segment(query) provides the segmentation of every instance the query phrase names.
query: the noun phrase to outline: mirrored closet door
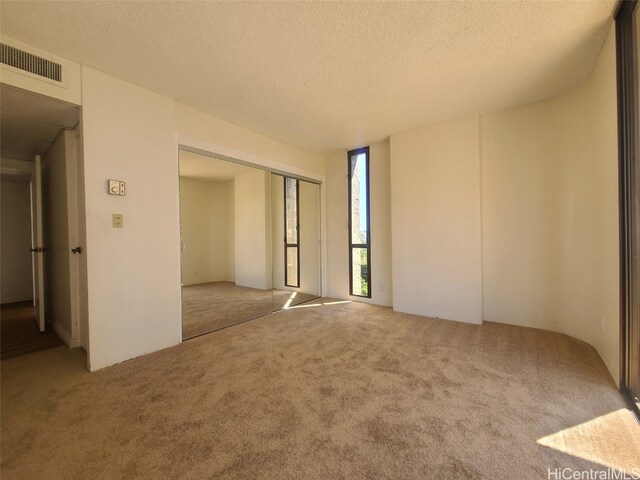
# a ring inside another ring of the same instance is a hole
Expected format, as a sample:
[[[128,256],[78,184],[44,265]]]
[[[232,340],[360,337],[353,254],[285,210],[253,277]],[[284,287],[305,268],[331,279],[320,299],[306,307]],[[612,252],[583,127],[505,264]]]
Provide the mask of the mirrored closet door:
[[[320,296],[320,190],[318,184],[269,172],[265,170],[187,151],[179,150],[180,182],[181,248],[183,340],[264,316],[280,309],[293,308]]]

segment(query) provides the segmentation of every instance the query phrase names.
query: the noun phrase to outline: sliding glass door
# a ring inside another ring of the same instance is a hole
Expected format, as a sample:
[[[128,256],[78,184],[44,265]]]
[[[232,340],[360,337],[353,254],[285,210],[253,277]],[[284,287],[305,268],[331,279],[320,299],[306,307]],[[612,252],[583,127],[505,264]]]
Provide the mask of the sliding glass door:
[[[621,364],[620,386],[623,393],[640,418],[640,241],[640,169],[639,162],[640,140],[640,118],[638,72],[639,59],[638,32],[640,12],[636,1],[620,2],[616,15],[616,31],[618,103],[619,161],[620,229],[620,292],[621,336],[620,340]]]

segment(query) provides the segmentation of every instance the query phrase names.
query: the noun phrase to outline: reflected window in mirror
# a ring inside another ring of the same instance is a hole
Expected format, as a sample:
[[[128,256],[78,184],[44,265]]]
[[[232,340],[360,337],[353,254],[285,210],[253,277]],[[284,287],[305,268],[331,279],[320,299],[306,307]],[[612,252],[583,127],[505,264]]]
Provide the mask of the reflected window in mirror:
[[[300,287],[300,253],[299,230],[299,181],[293,178],[285,177],[284,181],[285,199],[285,285],[291,287]]]

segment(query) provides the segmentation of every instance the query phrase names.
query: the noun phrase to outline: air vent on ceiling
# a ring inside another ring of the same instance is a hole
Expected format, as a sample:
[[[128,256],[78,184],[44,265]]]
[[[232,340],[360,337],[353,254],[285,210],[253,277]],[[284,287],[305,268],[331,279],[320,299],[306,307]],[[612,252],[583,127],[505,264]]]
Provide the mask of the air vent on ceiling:
[[[56,82],[62,82],[62,65],[13,47],[4,43],[0,43],[0,63],[13,67]]]

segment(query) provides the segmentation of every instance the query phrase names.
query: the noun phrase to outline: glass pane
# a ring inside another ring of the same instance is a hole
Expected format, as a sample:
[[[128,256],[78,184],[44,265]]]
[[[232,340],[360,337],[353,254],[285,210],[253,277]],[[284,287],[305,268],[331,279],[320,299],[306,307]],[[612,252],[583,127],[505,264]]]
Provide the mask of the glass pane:
[[[362,244],[367,243],[367,190],[366,153],[361,153],[351,157],[351,218],[352,244]]]
[[[355,295],[369,297],[368,269],[369,262],[368,259],[368,250],[365,248],[352,248],[352,294]]]
[[[286,250],[286,286],[292,286],[297,287],[299,286],[298,273],[298,247],[287,247]]]
[[[298,216],[297,207],[297,179],[285,178],[285,206],[286,216],[285,223],[286,243],[291,244],[298,244],[297,217]]]

